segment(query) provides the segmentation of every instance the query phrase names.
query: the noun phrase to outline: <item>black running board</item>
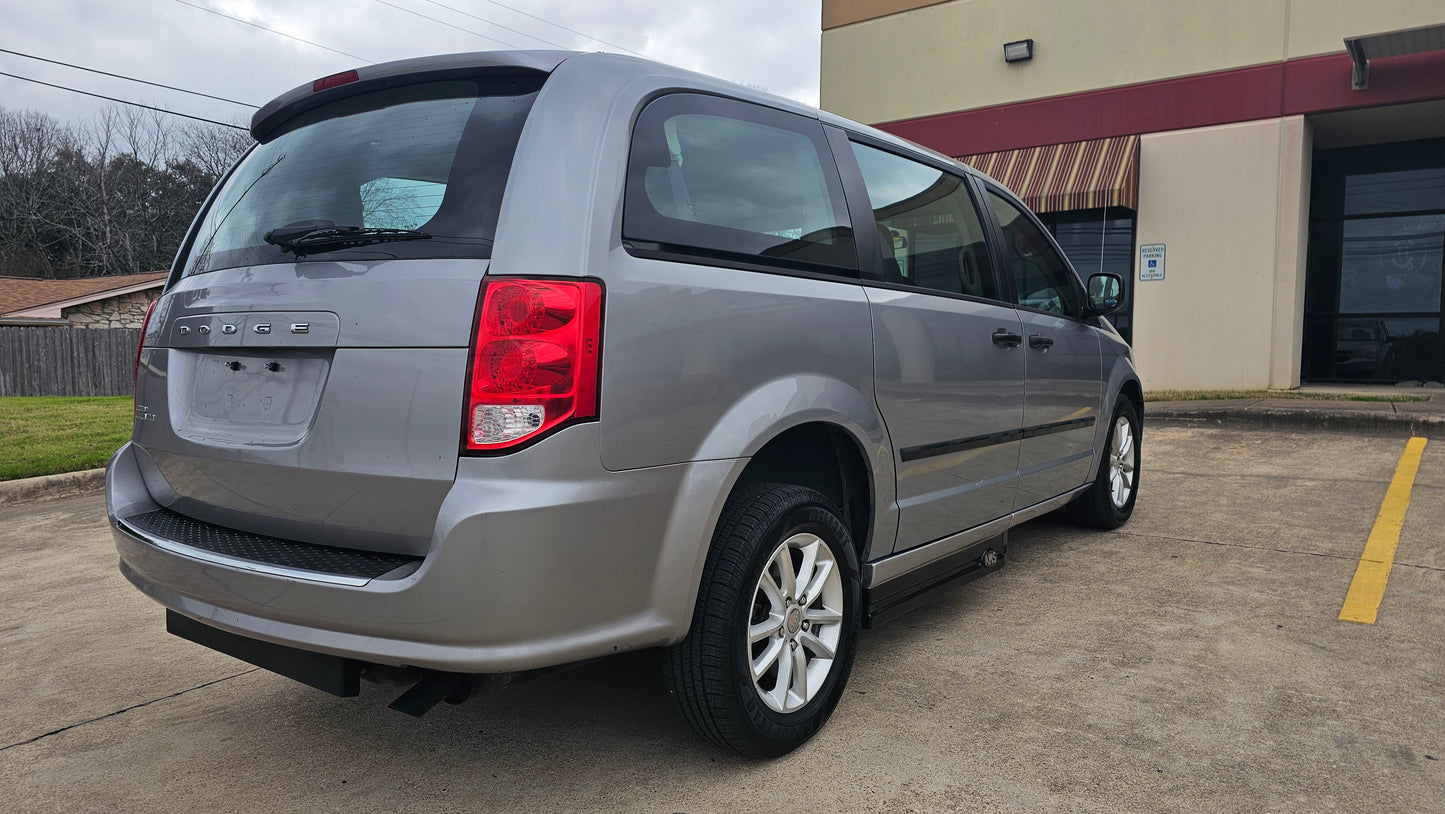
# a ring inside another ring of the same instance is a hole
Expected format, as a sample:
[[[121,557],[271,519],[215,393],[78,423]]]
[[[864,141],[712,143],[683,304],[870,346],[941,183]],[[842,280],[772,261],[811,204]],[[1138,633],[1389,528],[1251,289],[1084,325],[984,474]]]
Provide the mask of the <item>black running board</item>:
[[[1007,531],[999,535],[977,543],[926,565],[864,590],[863,627],[871,629],[930,602],[936,601],[938,594],[998,570],[1006,564],[1007,535]]]

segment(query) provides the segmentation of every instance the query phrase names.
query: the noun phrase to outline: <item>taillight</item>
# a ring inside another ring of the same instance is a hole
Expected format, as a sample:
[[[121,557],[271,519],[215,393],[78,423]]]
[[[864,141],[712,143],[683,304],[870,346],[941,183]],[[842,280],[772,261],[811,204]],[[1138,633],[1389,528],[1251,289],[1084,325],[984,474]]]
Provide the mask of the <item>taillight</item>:
[[[603,299],[602,287],[598,282],[500,278],[487,278],[482,287],[480,307],[470,353],[470,377],[464,445],[468,451],[497,451],[538,439],[565,423],[596,418],[600,367],[600,329]]]
[[[313,92],[319,92],[327,89],[359,80],[359,73],[355,70],[350,70],[318,79],[313,82]]]
[[[135,353],[133,375],[133,385],[138,384],[138,374],[142,349],[144,345],[148,327],[157,304],[158,300],[151,302],[146,313],[137,343],[137,347]]]

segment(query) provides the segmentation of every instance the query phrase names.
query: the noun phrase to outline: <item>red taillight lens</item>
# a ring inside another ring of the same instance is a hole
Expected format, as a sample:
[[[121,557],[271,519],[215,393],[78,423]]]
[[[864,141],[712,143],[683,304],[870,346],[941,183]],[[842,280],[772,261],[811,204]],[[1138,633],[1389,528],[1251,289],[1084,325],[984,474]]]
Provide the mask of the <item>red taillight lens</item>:
[[[313,82],[313,92],[319,92],[327,89],[359,80],[359,73],[355,70],[350,70],[318,79]]]
[[[137,347],[135,353],[133,373],[133,388],[138,382],[138,374],[142,350],[144,346],[146,336],[150,322],[158,301],[152,301],[148,308],[137,343]]]
[[[468,397],[464,446],[466,450],[495,451],[533,441],[566,422],[596,418],[600,356],[600,328],[603,298],[602,287],[598,282],[491,278],[483,283],[480,310],[470,356],[471,382]]]

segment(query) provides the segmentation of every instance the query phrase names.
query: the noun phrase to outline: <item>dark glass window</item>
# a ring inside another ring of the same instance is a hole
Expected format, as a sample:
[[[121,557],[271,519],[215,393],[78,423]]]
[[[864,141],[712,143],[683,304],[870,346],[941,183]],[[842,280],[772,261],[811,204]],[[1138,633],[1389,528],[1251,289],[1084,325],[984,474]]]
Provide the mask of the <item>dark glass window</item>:
[[[654,244],[666,250],[820,270],[857,268],[857,257],[839,180],[821,128],[817,120],[733,100],[695,94],[673,94],[654,101],[643,110],[635,126],[628,170],[623,226],[624,239]]]
[[[1378,217],[1345,220],[1342,225],[1339,313],[1404,313],[1420,311],[1422,302],[1437,307],[1441,301],[1442,265],[1445,261],[1445,214],[1393,217]]]
[[[1078,317],[1080,311],[1080,293],[1075,277],[1064,260],[1053,247],[1045,234],[1028,215],[1015,204],[990,190],[988,196],[1003,233],[1006,273],[1013,280],[1016,305],[1035,310]]]
[[[274,138],[255,147],[238,165],[201,219],[190,242],[184,271],[186,275],[236,266],[296,262],[297,257],[263,241],[266,232],[285,225],[304,224],[422,229],[430,238],[308,254],[329,260],[436,257],[489,257],[503,193],[520,133],[542,81],[541,77],[429,83],[364,94],[327,105],[299,116]]]
[[[1420,382],[1445,380],[1445,340],[1440,329],[1445,306],[1445,139],[1321,151],[1315,155],[1312,182],[1302,378],[1313,381]]]
[[[1445,210],[1445,168],[1419,169],[1356,173],[1346,176],[1343,208],[1345,216],[1435,210]]]
[[[1333,347],[1333,378],[1370,381],[1433,380],[1440,368],[1439,318],[1342,317],[1336,320]]]
[[[1124,280],[1124,304],[1120,310],[1103,317],[1115,326],[1125,341],[1132,342],[1132,299],[1135,286],[1132,282],[1135,232],[1135,213],[1123,206],[1097,209],[1039,213],[1039,218],[1050,231],[1077,273],[1084,278],[1096,273],[1112,273]]]
[[[852,148],[861,169],[879,232],[884,280],[940,291],[996,299],[997,295],[981,222],[964,178],[878,149],[854,143]]]

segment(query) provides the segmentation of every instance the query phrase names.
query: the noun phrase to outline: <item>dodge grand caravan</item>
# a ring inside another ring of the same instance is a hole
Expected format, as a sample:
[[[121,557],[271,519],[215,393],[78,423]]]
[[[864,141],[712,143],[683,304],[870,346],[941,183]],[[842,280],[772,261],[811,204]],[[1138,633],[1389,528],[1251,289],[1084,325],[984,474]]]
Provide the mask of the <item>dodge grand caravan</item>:
[[[170,632],[345,697],[365,678],[408,686],[392,706],[416,714],[523,675],[637,648],[666,648],[667,683],[687,721],[705,738],[750,755],[782,754],[815,734],[839,701],[854,658],[856,633],[1005,563],[1010,528],[1057,508],[1096,528],[1125,523],[1137,497],[1142,399],[1129,348],[1102,317],[1119,306],[1123,280],[1103,273],[1082,282],[1039,222],[1006,188],[958,163],[873,129],[764,93],[646,61],[603,53],[501,52],[430,57],[359,68],[293,89],[257,111],[250,129],[257,143],[211,194],[188,234],[138,349],[134,434],[107,467],[108,511],[125,578],[165,607]]]

